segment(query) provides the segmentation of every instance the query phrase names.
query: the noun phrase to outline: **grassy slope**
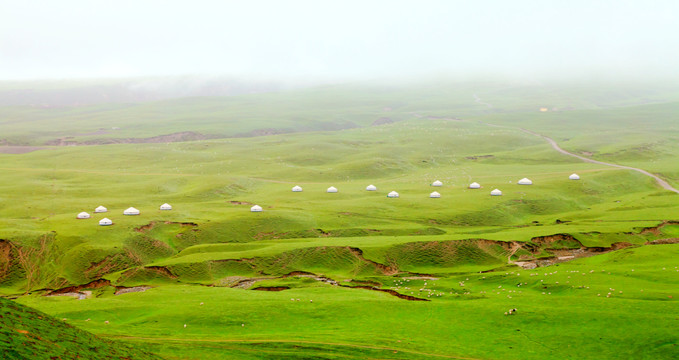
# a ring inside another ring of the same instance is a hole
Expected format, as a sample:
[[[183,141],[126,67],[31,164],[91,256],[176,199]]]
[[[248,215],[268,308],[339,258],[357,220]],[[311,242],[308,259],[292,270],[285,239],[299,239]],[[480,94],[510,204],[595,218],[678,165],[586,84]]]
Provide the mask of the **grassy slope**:
[[[52,358],[65,359],[85,358],[90,359],[157,359],[158,357],[120,342],[102,339],[60,320],[41,312],[5,299],[0,298],[0,353],[3,359],[48,359]]]
[[[44,277],[43,287],[60,277],[76,283],[94,279],[94,274],[86,273],[91,264],[128,249],[136,250],[144,263],[164,264],[230,258],[272,255],[300,247],[343,246],[382,248],[405,242],[475,238],[528,241],[532,236],[583,232],[622,233],[677,217],[673,195],[666,196],[647,178],[631,171],[612,170],[571,160],[550,150],[547,145],[521,131],[490,128],[476,123],[436,120],[418,120],[384,126],[331,133],[319,133],[191,143],[82,147],[36,152],[20,156],[4,155],[3,169],[12,169],[3,176],[2,237],[36,247],[34,238],[54,230],[53,245],[60,249],[53,261],[58,270]],[[244,252],[192,250],[201,244],[253,242],[253,238],[266,247]],[[112,211],[86,220],[73,219],[76,212],[89,211],[102,203]],[[145,236],[166,242],[167,249],[139,249],[136,244]],[[445,181],[441,199],[428,199],[433,179]],[[140,234],[133,229],[159,220],[158,234]],[[162,221],[198,223],[195,233],[174,225],[165,226]],[[608,246],[615,239],[585,237],[586,245]],[[230,203],[234,201],[261,204],[265,210],[262,214],[249,213],[249,206]],[[122,210],[132,205],[143,211],[138,217],[121,216]],[[514,181],[524,176],[530,176],[537,185],[520,187]],[[116,223],[111,227],[98,227],[95,222],[106,215]],[[156,207],[167,201],[175,206],[172,212],[160,212]],[[488,191],[499,186],[505,192],[501,198],[489,197]],[[485,188],[477,190],[464,189],[470,181],[480,181]],[[338,235],[320,238],[310,229],[320,229]],[[566,180],[569,173],[580,172],[584,179],[577,182]],[[393,189],[402,193],[399,199],[387,199],[384,194]],[[292,184],[303,184],[305,192],[289,192]],[[368,182],[380,186],[377,192],[363,191]],[[332,184],[341,191],[330,195],[323,191]],[[556,219],[572,221],[566,224],[555,224]],[[374,234],[385,238],[377,244]],[[641,198],[645,203],[643,207],[636,205]],[[487,158],[473,158],[481,155],[493,155]],[[179,240],[177,233],[188,234]]]
[[[569,149],[614,155],[620,139],[630,146],[657,135],[670,145],[675,138],[672,103],[608,109],[621,104],[634,104],[646,97],[659,101],[673,98],[671,90],[658,93],[628,91],[605,97],[603,91],[584,94],[572,88],[507,88],[496,84],[466,85],[453,89],[433,86],[402,89],[329,88],[318,91],[146,104],[87,117],[87,109],[75,109],[88,123],[67,122],[92,132],[113,119],[129,118],[129,136],[142,137],[187,130],[220,135],[243,133],[264,126],[297,131],[323,128],[322,122],[352,121],[358,129],[170,144],[147,144],[60,148],[21,155],[0,155],[0,237],[36,256],[26,267],[38,270],[29,284],[16,261],[4,276],[0,293],[15,294],[34,289],[84,283],[102,276],[119,285],[159,285],[146,293],[112,296],[112,288],[96,291],[98,298],[79,302],[83,308],[73,311],[70,299],[25,297],[20,300],[101,334],[175,338],[162,345],[147,339],[160,353],[185,357],[234,356],[275,357],[288,356],[427,358],[432,353],[488,358],[539,358],[590,357],[613,343],[625,343],[627,352],[650,358],[675,356],[676,338],[657,327],[652,331],[632,325],[638,321],[671,325],[677,320],[661,317],[677,308],[672,300],[647,302],[670,295],[676,279],[660,271],[661,266],[671,270],[676,245],[643,247],[560,265],[577,271],[591,265],[593,290],[622,287],[636,295],[604,300],[592,293],[554,285],[555,301],[544,301],[536,277],[531,277],[530,291],[510,299],[501,289],[516,285],[505,269],[507,252],[447,241],[476,238],[525,242],[536,236],[569,233],[588,246],[607,246],[620,240],[640,244],[652,239],[677,237],[676,225],[663,228],[653,235],[640,230],[678,217],[675,197],[638,173],[583,163],[554,152],[546,143],[517,129],[488,127],[475,120],[531,129],[553,137]],[[333,287],[305,278],[271,278],[294,270],[326,275],[341,282],[352,279],[389,286],[394,280],[369,261],[392,265],[403,271],[437,274],[437,291],[447,293],[428,303],[409,302],[381,293]],[[193,283],[227,285],[236,277],[270,277],[259,285],[292,287],[279,293],[185,286]],[[249,339],[307,340],[324,344],[207,342],[193,353],[184,349],[184,342],[197,337],[212,340]],[[649,157],[661,159],[656,169],[675,182],[669,158],[675,148],[648,147]],[[619,120],[629,125],[636,118],[654,118],[654,125],[643,131],[615,126]],[[646,168],[636,152],[604,158]],[[535,110],[552,100],[574,109],[557,113],[540,113]],[[111,212],[76,221],[75,214],[104,204]],[[17,132],[10,139],[36,138],[28,129],[0,121],[0,126]],[[44,132],[40,141],[74,133],[74,128],[62,127]],[[606,333],[598,343],[571,336],[585,328],[592,333]],[[643,273],[647,280],[630,281],[626,268],[652,266]],[[429,182],[442,179],[441,199],[428,199]],[[475,283],[471,296],[453,294],[466,277]],[[535,309],[525,318],[501,315],[510,307]],[[175,279],[137,266],[166,266],[179,278]],[[383,115],[402,122],[376,127],[364,127]],[[322,310],[290,302],[290,298],[312,299]],[[130,205],[143,210],[139,217],[125,217],[120,213]],[[45,128],[64,118],[45,111]],[[265,212],[254,214],[241,202],[262,204]],[[114,219],[114,227],[98,227],[95,222],[104,216]],[[629,311],[623,314],[601,307],[612,302]],[[519,187],[515,182],[527,175],[536,185]],[[165,201],[175,206],[171,213],[156,210]],[[495,106],[491,109],[474,102],[473,94]],[[485,186],[479,191],[464,188],[473,180]],[[488,192],[498,186],[505,195],[490,198]],[[401,192],[399,200],[384,197],[392,189]],[[462,117],[464,121],[433,119],[427,116]],[[363,191],[369,182],[379,186],[377,193]],[[364,259],[357,258],[347,247],[362,249]],[[566,180],[573,171],[582,175],[580,182]],[[164,109],[140,122],[137,115]],[[289,192],[295,183],[304,187],[304,193]],[[324,193],[331,184],[341,189],[337,194]],[[498,267],[498,272],[479,275],[474,272]],[[599,270],[619,267],[612,277]],[[641,304],[651,304],[644,313],[635,309]],[[377,345],[378,350],[347,345]],[[133,230],[152,223],[156,225],[142,231]],[[103,320],[111,320],[111,327],[102,327]],[[81,318],[98,319],[84,324]]]
[[[394,121],[414,118],[421,109],[437,109],[441,107],[440,99],[446,99],[444,108],[454,107],[456,115],[480,114],[478,107],[471,101],[469,86],[458,88],[444,88],[420,85],[411,87],[344,85],[274,93],[225,97],[208,97],[177,99],[137,104],[106,104],[66,108],[47,108],[20,106],[10,106],[0,107],[0,134],[9,144],[22,145],[42,145],[48,141],[63,137],[71,137],[76,141],[116,138],[143,138],[185,131],[191,131],[220,137],[251,136],[259,131],[284,133],[304,131],[319,131],[368,126],[380,118],[388,118]]]
[[[145,292],[78,302],[79,308],[73,309],[73,299],[23,297],[20,301],[43,309],[87,330],[113,337],[174,339],[181,344],[189,344],[197,348],[223,345],[244,356],[261,346],[247,342],[266,343],[272,340],[293,342],[279,345],[289,351],[293,345],[300,346],[299,355],[312,354],[317,350],[305,348],[305,342],[365,345],[393,349],[375,354],[379,358],[416,358],[417,354],[411,352],[484,358],[523,359],[604,358],[672,358],[678,356],[676,326],[676,302],[671,299],[678,297],[679,274],[675,260],[679,252],[678,245],[660,245],[627,250],[531,271],[511,269],[506,272],[455,275],[435,281],[400,280],[416,294],[422,287],[437,294],[431,302],[410,302],[374,292],[321,285],[273,293],[233,289],[183,286],[165,286]],[[330,354],[347,352],[349,357],[362,357],[347,346],[325,349]],[[504,316],[504,312],[512,308],[520,309],[516,316]],[[266,352],[252,355],[264,356]]]

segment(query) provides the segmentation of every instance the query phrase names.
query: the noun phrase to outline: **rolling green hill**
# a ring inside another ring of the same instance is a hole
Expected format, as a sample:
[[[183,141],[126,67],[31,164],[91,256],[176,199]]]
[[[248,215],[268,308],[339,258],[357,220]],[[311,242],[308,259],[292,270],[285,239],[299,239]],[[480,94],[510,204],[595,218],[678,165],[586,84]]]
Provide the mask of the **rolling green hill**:
[[[0,298],[0,353],[3,359],[76,359],[80,358],[95,359],[161,359],[156,356],[121,342],[102,339],[68,324],[68,319],[59,320],[41,312],[2,298]]]
[[[653,179],[635,171],[584,162],[557,152],[535,132],[553,138],[565,149],[594,159],[646,169],[678,186],[676,113],[679,96],[671,86],[642,84],[580,86],[472,82],[368,86],[356,84],[234,97],[193,98],[136,104],[108,104],[56,109],[0,107],[0,132],[5,143],[17,145],[81,144],[77,146],[52,146],[20,154],[0,154],[0,292],[102,337],[135,343],[168,358],[472,358],[533,359],[594,358],[671,358],[677,356],[676,319],[677,276],[675,256],[679,231],[679,194],[661,188]],[[142,212],[137,216],[123,216],[122,211],[132,205]],[[81,210],[91,213],[91,219],[75,219]],[[97,225],[104,216],[114,221],[112,226]],[[531,179],[534,185],[517,185],[523,176]],[[99,204],[108,207],[108,213],[93,213]],[[158,209],[164,202],[173,205],[171,212]],[[503,315],[512,307],[520,309],[517,315]],[[365,191],[367,184],[377,185],[377,191]],[[249,212],[254,203],[264,211]],[[482,189],[467,188],[475,180]],[[498,187],[504,195],[489,196]],[[399,198],[385,196],[394,189]],[[576,172],[581,180],[567,179]],[[428,197],[435,190],[442,198]],[[290,191],[297,184],[303,192]]]

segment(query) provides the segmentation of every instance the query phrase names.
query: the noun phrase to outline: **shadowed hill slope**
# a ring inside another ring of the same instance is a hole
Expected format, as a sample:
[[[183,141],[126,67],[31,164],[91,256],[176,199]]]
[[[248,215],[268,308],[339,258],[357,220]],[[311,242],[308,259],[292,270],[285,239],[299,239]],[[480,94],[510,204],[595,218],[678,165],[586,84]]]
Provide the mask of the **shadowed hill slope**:
[[[0,352],[2,359],[8,360],[13,359],[106,359],[149,360],[162,359],[157,356],[134,348],[128,345],[115,341],[101,339],[88,332],[76,328],[41,312],[0,297]]]

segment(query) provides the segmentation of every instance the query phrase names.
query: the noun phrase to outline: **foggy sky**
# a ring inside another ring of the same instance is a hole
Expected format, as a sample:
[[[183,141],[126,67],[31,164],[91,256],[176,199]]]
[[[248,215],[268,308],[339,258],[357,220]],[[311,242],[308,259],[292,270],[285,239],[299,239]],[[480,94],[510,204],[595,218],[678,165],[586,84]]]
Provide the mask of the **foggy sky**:
[[[411,77],[440,74],[480,74],[580,76],[607,74],[611,76],[679,76],[679,1],[572,1],[491,1],[475,0],[453,1],[323,1],[319,0],[177,1],[74,1],[3,0],[0,4],[0,80],[57,78],[120,77],[155,75],[223,75],[262,78],[301,79],[353,79],[383,77]]]

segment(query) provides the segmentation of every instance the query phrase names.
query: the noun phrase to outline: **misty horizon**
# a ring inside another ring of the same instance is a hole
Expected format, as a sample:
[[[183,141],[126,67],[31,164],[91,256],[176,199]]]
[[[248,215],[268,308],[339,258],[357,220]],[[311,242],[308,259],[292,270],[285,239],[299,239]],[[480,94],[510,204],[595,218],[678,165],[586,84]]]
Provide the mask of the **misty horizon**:
[[[405,79],[445,77],[457,78],[482,77],[583,79],[591,77],[633,79],[679,77],[679,50],[675,45],[679,39],[678,3],[661,0],[650,5],[634,1],[580,1],[558,4],[533,1],[514,3],[491,1],[482,3],[435,1],[420,3],[378,1],[366,3],[352,2],[337,4],[308,1],[281,2],[259,1],[245,3],[202,1],[186,3],[175,1],[118,2],[114,5],[93,4],[85,1],[70,1],[47,4],[32,1],[0,5],[0,81],[50,79],[125,78],[168,76],[211,76],[307,83],[377,79]]]

